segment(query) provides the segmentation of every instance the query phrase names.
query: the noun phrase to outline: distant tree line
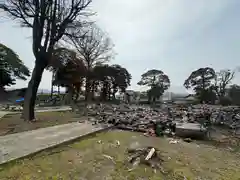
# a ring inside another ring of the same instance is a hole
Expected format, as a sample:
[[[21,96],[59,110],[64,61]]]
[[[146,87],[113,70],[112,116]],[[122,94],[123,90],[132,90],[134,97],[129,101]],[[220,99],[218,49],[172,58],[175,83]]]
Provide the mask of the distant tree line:
[[[184,85],[187,89],[192,89],[195,93],[195,97],[198,99],[199,103],[216,104],[216,103],[224,105],[229,105],[231,104],[236,105],[240,105],[240,101],[239,97],[240,93],[240,86],[232,83],[233,78],[234,80],[235,74],[239,71],[238,68],[234,69],[235,70],[225,69],[221,70],[217,73],[213,68],[209,67],[204,67],[206,68],[200,68],[192,72],[189,77],[185,80]]]
[[[108,64],[113,57],[113,45],[110,40],[98,27],[94,26],[91,30],[86,38],[81,40],[76,37],[71,38],[72,48],[60,47],[59,46],[54,49],[52,57],[46,69],[50,70],[53,74],[52,85],[66,87],[68,96],[68,102],[77,101],[80,95],[84,96],[86,101],[92,101],[96,100],[105,101],[116,99],[116,93],[119,92],[123,93],[126,92],[127,87],[130,86],[131,76],[127,69],[117,64]],[[195,92],[195,96],[198,103],[230,105],[240,105],[240,86],[231,83],[238,71],[237,67],[236,70],[224,69],[217,72],[212,68],[206,67],[204,68],[200,68],[192,72],[183,84],[186,89],[191,89]],[[15,85],[16,79],[26,80],[30,75],[29,69],[22,62],[14,51],[2,44],[0,44],[0,73],[1,77],[0,82],[0,89],[3,90],[5,86]],[[170,86],[170,78],[161,70],[152,69],[142,74],[138,85],[149,87],[146,93],[147,98],[149,102],[156,102]]]
[[[217,72],[213,68],[210,67],[200,68],[192,72],[191,73],[188,78],[184,81],[183,85],[186,89],[195,91],[194,96],[196,100],[194,103],[219,104],[224,105],[240,105],[240,86],[236,84],[232,84],[232,81],[239,70],[239,68],[235,68],[234,70],[227,69],[223,69]],[[143,74],[142,75],[141,79],[138,83],[138,85],[145,86],[149,87],[147,91],[140,94],[141,97],[147,97],[149,103],[154,102],[160,98],[163,94],[170,86],[170,80],[168,76],[164,72],[160,70],[152,69]]]

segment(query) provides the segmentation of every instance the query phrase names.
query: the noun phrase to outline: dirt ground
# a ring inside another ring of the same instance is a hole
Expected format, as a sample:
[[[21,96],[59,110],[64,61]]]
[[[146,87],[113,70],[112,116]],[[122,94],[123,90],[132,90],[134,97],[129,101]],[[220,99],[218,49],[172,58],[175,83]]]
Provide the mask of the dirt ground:
[[[217,146],[239,146],[240,148],[240,134],[235,134],[233,130],[226,127],[220,127],[216,126],[211,129],[213,130],[210,130],[210,138],[208,139],[212,140],[208,142]]]
[[[240,153],[237,151],[231,151],[228,149],[218,148],[217,147],[194,142],[189,143],[181,141],[175,144],[170,144],[169,139],[165,138],[145,137],[140,133],[120,131],[108,131],[110,132],[100,133],[95,136],[68,145],[64,145],[55,149],[41,153],[31,158],[22,160],[6,165],[0,167],[0,180],[45,180],[49,179],[56,180],[60,179],[67,180],[127,180],[182,180],[187,179],[192,180],[196,179],[217,180],[239,180],[240,174],[239,168],[240,166]],[[162,165],[164,172],[158,171],[155,174],[152,169],[144,165],[139,165],[133,171],[128,171],[129,164],[127,162],[126,149],[134,144],[141,146],[152,146],[158,149],[164,161]],[[105,158],[110,155],[113,159]],[[119,140],[120,145],[116,144]]]
[[[42,128],[57,125],[73,122],[79,121],[87,118],[72,112],[64,111],[62,112],[46,112],[36,113],[36,117],[37,121],[32,123],[25,121],[22,119],[20,114],[9,114],[0,119],[0,136],[15,133]]]

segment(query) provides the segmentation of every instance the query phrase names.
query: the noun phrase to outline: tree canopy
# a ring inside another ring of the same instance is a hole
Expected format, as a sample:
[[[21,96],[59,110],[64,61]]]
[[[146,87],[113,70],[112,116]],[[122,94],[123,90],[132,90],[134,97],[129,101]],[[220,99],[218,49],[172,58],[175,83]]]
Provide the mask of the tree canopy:
[[[77,57],[75,51],[65,49],[57,55],[56,58],[62,58],[62,53],[64,53],[64,59],[63,61],[59,60],[56,62],[61,62],[61,64],[52,67],[52,68],[55,74],[53,83],[64,87],[70,86],[73,84],[80,82],[80,79],[84,77],[86,72],[86,68],[84,65],[83,60],[78,57]]]
[[[187,89],[191,89],[190,88],[194,90],[197,96],[200,100],[201,101],[205,101],[208,99],[214,99],[213,97],[209,98],[208,97],[213,95],[212,90],[212,82],[216,76],[216,74],[213,68],[207,67],[203,68],[200,68],[192,72],[189,77],[185,80],[184,85]]]
[[[189,77],[185,80],[184,85],[187,89],[191,88],[195,91],[200,91],[200,90],[209,88],[211,84],[211,82],[215,77],[215,73],[214,69],[209,67],[204,67],[206,68],[200,68],[192,72]]]
[[[235,68],[234,70],[226,69],[222,69],[216,72],[215,71],[214,69],[209,67],[204,67],[206,68],[200,68],[197,70],[192,72],[189,77],[185,80],[184,85],[187,89],[188,89],[192,88],[195,92],[196,93],[196,97],[202,102],[209,103],[213,104],[218,100],[220,104],[227,105],[232,101],[233,103],[233,99],[230,94],[235,94],[232,92],[237,92],[236,90],[238,89],[236,85],[232,86],[231,85],[232,80],[233,80],[235,75],[239,69],[240,68]]]
[[[131,75],[126,69],[119,65],[115,64],[115,65],[108,66],[110,65],[98,65],[94,67],[93,71],[94,77],[93,79],[95,80],[94,83],[98,84],[98,85],[101,90],[101,96],[102,100],[110,99],[111,97],[115,99],[115,95],[118,91],[123,92],[125,92],[127,87],[130,85]]]
[[[16,79],[26,80],[27,77],[30,76],[30,72],[28,68],[24,65],[22,61],[16,53],[11,49],[4,45],[0,43],[0,88],[4,88],[4,86],[10,86],[15,84]]]
[[[240,105],[240,86],[236,84],[233,84],[233,86],[232,84],[228,90],[228,94],[230,99],[231,100],[232,104],[236,105]]]
[[[151,88],[148,91],[148,95],[149,101],[153,101],[154,102],[155,100],[160,98],[160,96],[162,96],[165,90],[167,90],[170,86],[170,81],[169,77],[165,74],[164,73],[163,71],[154,69],[152,70],[150,70],[143,74],[142,73],[141,79],[138,83],[138,85],[147,86]]]

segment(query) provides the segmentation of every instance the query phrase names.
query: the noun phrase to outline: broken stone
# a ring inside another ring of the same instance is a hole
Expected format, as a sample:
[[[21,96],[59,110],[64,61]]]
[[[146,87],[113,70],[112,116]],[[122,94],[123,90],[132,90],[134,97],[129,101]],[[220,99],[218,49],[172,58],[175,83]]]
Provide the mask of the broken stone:
[[[196,137],[199,138],[199,137],[204,138],[209,128],[214,124],[220,124],[227,125],[238,133],[240,128],[240,109],[235,107],[235,108],[220,107],[214,106],[204,106],[200,105],[188,107],[180,108],[176,106],[170,106],[166,108],[152,108],[144,106],[134,106],[121,104],[121,105],[102,104],[98,105],[97,104],[93,104],[86,108],[86,112],[89,117],[89,121],[96,124],[99,123],[103,123],[115,125],[116,128],[124,130],[143,132],[147,136],[155,136],[156,133],[158,137],[159,136],[174,136],[189,137],[193,139]],[[154,128],[155,133],[151,132]]]
[[[151,149],[145,159],[146,161],[150,159],[154,153],[155,152],[155,148],[151,148]]]
[[[139,165],[143,164],[148,166],[152,168],[154,172],[155,171],[158,170],[162,170],[162,164],[163,160],[160,156],[160,154],[158,150],[153,147],[146,147],[142,148],[132,149],[132,148],[127,151],[129,155],[128,159],[129,159],[128,161],[132,167],[131,166],[130,170],[134,169],[137,165]]]
[[[119,146],[120,146],[120,141],[116,140],[116,145]]]
[[[114,157],[108,156],[110,155],[103,154],[103,158],[104,157],[110,160],[115,164],[116,164],[116,163],[113,158]]]
[[[168,142],[171,144],[176,144],[180,141],[173,139],[172,139]]]

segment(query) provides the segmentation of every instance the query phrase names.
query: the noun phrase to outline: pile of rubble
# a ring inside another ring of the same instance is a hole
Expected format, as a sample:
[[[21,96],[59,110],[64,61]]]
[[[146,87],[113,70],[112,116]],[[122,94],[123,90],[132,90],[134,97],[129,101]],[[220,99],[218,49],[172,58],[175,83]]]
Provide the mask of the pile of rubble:
[[[98,123],[105,123],[114,124],[117,128],[125,130],[137,131],[141,132],[148,133],[153,136],[161,136],[165,134],[172,135],[175,131],[176,123],[172,120],[167,113],[161,110],[151,108],[142,106],[133,106],[123,105],[117,106],[111,105],[104,105],[92,105],[87,107],[87,114],[89,117],[89,121],[95,124]]]
[[[23,110],[23,106],[17,105],[12,105],[6,104],[8,105],[1,105],[0,108],[1,111],[22,111]]]
[[[238,128],[240,128],[240,108],[235,106],[217,106],[203,105],[201,106],[199,105],[194,107],[192,114],[196,120],[200,121],[207,120],[212,124],[219,125],[224,125],[229,127],[233,129]]]
[[[93,104],[86,107],[85,114],[93,124],[101,123],[105,123],[114,124],[117,128],[127,130],[138,131],[143,132],[149,135],[154,136],[159,136],[166,135],[171,136],[175,134],[176,128],[180,123],[183,124],[191,123],[191,125],[195,123],[204,128],[206,128],[213,124],[219,124],[219,123],[227,125],[232,128],[240,128],[240,109],[236,107],[235,108],[231,107],[203,106],[194,106],[186,108],[181,108],[170,106],[164,109],[162,108],[151,108],[147,106],[132,106],[124,104],[119,105],[101,104]]]

